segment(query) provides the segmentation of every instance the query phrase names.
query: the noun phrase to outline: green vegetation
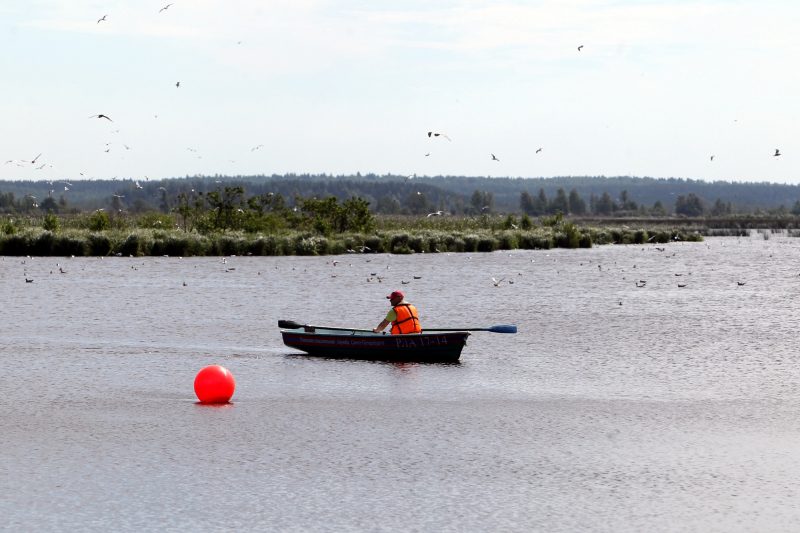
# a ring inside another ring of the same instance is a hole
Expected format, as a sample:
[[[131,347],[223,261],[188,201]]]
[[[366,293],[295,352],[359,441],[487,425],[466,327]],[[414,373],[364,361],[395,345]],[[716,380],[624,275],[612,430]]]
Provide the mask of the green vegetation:
[[[585,226],[558,214],[534,220],[527,216],[485,214],[471,217],[437,216],[433,217],[375,216],[369,211],[367,201],[354,197],[340,204],[333,196],[323,200],[295,198],[296,207],[289,209],[280,194],[246,198],[243,190],[227,188],[220,193],[179,199],[172,213],[110,214],[104,210],[88,213],[0,218],[0,255],[73,256],[117,256],[312,255],[355,253],[393,253],[488,252],[499,250],[591,247],[596,244],[627,244],[664,243],[676,240],[703,240],[700,232],[690,228],[641,228]]]
[[[186,180],[161,181],[110,195],[104,208],[82,209],[69,205],[63,196],[57,201],[50,197],[36,205],[33,193],[18,202],[12,193],[0,194],[5,203],[0,213],[0,255],[165,255],[176,256],[231,255],[317,255],[351,253],[391,253],[484,252],[519,249],[586,248],[601,244],[636,244],[702,240],[704,235],[744,235],[751,228],[767,230],[775,228],[788,229],[793,236],[800,227],[800,202],[796,214],[786,209],[737,214],[730,204],[718,200],[709,211],[702,200],[692,193],[678,195],[674,207],[679,215],[668,216],[660,201],[644,210],[624,189],[617,199],[609,194],[591,195],[588,203],[575,191],[558,190],[551,198],[542,190],[535,196],[522,194],[521,211],[498,211],[495,193],[476,190],[450,210],[452,199],[432,185],[414,184],[412,193],[402,201],[378,201],[393,215],[374,211],[370,200],[355,194],[341,198],[349,182],[323,181],[271,181],[271,186],[292,191],[291,197],[256,186],[253,193],[240,184],[212,184],[207,180]],[[380,184],[366,180],[386,194],[407,189],[408,183],[396,181]],[[304,197],[299,191],[324,186],[328,192]],[[146,199],[158,198],[158,206],[151,206]]]

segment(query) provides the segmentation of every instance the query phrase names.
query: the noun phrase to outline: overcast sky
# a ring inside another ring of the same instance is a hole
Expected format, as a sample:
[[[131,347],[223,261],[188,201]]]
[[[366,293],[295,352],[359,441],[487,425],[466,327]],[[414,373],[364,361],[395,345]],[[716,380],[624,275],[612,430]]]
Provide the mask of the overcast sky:
[[[355,173],[535,177],[582,175],[674,177],[710,180],[800,182],[800,1],[738,1],[556,0],[532,1],[182,0],[140,0],[0,0],[0,179],[162,178],[201,174]]]

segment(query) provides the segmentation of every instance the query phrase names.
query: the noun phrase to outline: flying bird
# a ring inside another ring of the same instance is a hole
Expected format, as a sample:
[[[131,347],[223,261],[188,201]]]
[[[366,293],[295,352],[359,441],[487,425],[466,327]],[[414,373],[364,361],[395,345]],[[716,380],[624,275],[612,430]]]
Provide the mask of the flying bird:
[[[42,154],[41,153],[35,157],[31,162],[31,164],[35,164],[38,159]]]
[[[577,48],[578,51],[580,52],[584,46],[585,45],[579,45]]]
[[[103,118],[113,122],[114,121],[107,116],[108,115],[101,114],[97,114],[99,115],[94,115],[87,117],[90,118]]]
[[[715,156],[713,155],[710,156],[710,161],[713,161]]]
[[[160,13],[168,9],[174,3],[170,3],[160,9],[159,12]]]
[[[428,214],[427,213],[427,217],[437,216],[441,216],[443,215],[443,211],[439,210]]]
[[[97,20],[97,22],[98,24],[103,21],[107,21],[106,20],[107,15],[102,15],[104,16]]]
[[[428,131],[427,134],[429,138],[433,137],[437,137],[441,136],[445,138],[449,141],[451,141],[450,137],[443,133]]]
[[[493,161],[499,161],[497,162],[501,161],[494,155],[496,154],[490,154]]]
[[[180,87],[180,83],[182,82],[178,81],[177,81],[175,85],[177,89],[178,88]]]
[[[506,279],[504,278],[500,278],[499,280],[493,277],[491,278],[494,286],[497,287],[501,284],[500,283],[504,281]]]
[[[775,157],[781,156],[782,155],[779,150],[780,149],[775,149],[775,153],[772,155]]]
[[[539,148],[534,152],[538,154],[539,153],[543,150],[542,149],[541,147]]]

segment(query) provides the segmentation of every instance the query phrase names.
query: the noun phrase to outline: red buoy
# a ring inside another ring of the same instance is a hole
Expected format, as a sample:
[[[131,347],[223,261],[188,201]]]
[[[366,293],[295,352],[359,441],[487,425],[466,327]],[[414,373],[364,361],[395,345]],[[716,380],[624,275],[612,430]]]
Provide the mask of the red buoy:
[[[229,370],[219,365],[211,365],[201,369],[196,376],[194,383],[194,389],[197,396],[201,403],[206,404],[228,403],[234,393],[235,387],[235,379]]]

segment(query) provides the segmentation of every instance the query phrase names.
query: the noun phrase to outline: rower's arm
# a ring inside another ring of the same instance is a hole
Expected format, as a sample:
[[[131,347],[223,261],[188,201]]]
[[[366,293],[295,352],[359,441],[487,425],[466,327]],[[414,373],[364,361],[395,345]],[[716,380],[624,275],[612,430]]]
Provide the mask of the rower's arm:
[[[385,319],[381,321],[377,327],[373,329],[374,334],[375,333],[380,333],[390,322]]]

